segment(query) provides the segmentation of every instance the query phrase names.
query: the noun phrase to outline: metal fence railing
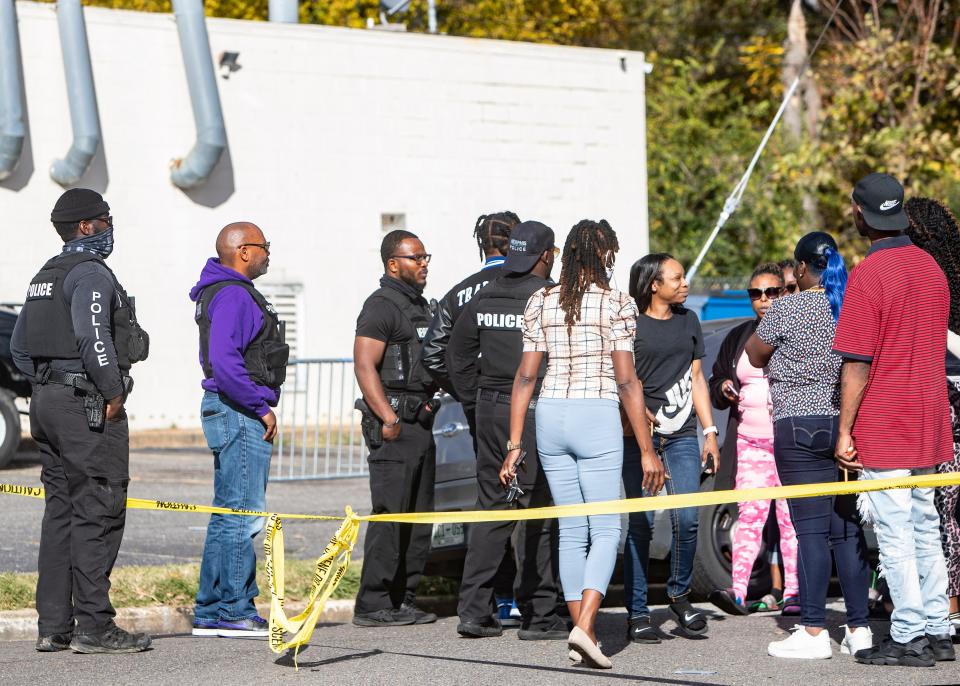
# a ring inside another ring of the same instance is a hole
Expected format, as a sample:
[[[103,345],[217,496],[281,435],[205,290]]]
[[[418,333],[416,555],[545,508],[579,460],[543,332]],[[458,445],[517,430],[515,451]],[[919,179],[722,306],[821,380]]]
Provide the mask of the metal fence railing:
[[[271,471],[271,480],[327,479],[367,475],[366,452],[360,432],[360,413],[354,409],[354,401],[360,395],[353,372],[353,362],[350,358],[294,359],[289,364],[277,412],[279,430]]]

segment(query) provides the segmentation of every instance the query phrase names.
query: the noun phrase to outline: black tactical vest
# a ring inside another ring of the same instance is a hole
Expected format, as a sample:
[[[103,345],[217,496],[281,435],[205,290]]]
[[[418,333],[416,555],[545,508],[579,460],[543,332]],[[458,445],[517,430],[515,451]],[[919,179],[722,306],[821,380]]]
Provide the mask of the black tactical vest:
[[[149,335],[138,325],[133,299],[129,297],[103,259],[93,253],[77,251],[61,254],[49,260],[31,281],[21,315],[26,323],[27,345],[30,356],[35,360],[60,359],[80,359],[80,355],[72,322],[70,294],[64,292],[64,282],[71,269],[84,262],[95,261],[104,267],[111,276],[117,296],[111,312],[103,312],[102,306],[95,302],[91,303],[91,315],[95,321],[100,317],[109,325],[117,355],[119,368],[127,372],[133,364],[147,359],[149,351]]]
[[[400,310],[402,317],[410,326],[410,335],[409,342],[401,343],[387,343],[380,371],[381,381],[386,389],[396,391],[430,392],[436,385],[419,360],[422,344],[434,316],[431,306],[417,304],[399,292],[391,288],[381,287],[371,297],[378,296],[388,300]]]
[[[201,293],[196,305],[195,320],[198,325],[200,334],[200,347],[205,378],[213,378],[213,371],[209,356],[210,319],[208,314],[209,306],[216,294],[226,286],[235,285],[243,287],[250,295],[260,309],[264,320],[263,327],[244,352],[245,367],[252,381],[257,384],[276,390],[284,384],[290,349],[285,342],[285,324],[280,319],[275,309],[252,284],[239,280],[225,280],[205,287]]]
[[[480,351],[479,362],[479,381],[481,386],[497,389],[505,384],[511,386],[522,356],[522,331],[526,304],[532,294],[548,284],[548,280],[537,278],[526,278],[523,282],[507,287],[503,282],[514,277],[501,276],[491,282],[474,296],[478,301],[473,311],[476,321]],[[545,368],[542,364],[539,375],[543,375]]]

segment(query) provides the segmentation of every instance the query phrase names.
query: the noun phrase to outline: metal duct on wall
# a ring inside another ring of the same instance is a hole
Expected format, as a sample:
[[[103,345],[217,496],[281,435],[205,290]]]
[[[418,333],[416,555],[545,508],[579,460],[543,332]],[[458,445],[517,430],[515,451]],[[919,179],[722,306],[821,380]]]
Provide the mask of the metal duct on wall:
[[[22,81],[20,73],[20,51],[16,12],[14,0],[0,0],[0,181],[11,175],[16,167],[22,152],[25,136],[24,110]]]
[[[83,10],[80,0],[57,0],[57,17],[64,67],[73,135],[73,142],[65,157],[54,161],[50,169],[50,177],[59,184],[65,186],[76,184],[87,170],[101,142],[101,135],[91,63]]]
[[[193,147],[185,158],[175,160],[172,165],[171,180],[174,185],[185,190],[200,186],[208,179],[226,147],[226,132],[206,27],[202,0],[172,0],[197,133],[197,139]]]
[[[270,22],[291,23],[298,23],[298,0],[269,0],[268,7],[268,18]]]

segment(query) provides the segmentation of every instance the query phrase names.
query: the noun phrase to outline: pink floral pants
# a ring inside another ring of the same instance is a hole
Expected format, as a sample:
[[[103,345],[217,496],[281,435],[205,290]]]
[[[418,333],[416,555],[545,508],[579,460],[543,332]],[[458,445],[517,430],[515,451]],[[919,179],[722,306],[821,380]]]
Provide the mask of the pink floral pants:
[[[739,597],[745,599],[753,566],[761,547],[763,529],[767,520],[771,501],[752,501],[739,503],[739,520],[733,540],[732,588]],[[737,465],[736,490],[781,486],[774,459],[772,439],[759,439],[737,436]],[[775,500],[776,515],[780,530],[780,551],[784,567],[784,597],[798,596],[797,557],[797,537],[789,514],[787,500]]]

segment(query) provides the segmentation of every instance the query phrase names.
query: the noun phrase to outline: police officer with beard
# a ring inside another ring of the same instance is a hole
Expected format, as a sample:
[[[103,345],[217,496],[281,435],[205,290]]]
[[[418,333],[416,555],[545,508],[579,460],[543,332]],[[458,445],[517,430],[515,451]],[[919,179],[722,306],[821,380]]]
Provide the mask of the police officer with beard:
[[[437,387],[420,362],[422,342],[433,316],[432,306],[423,298],[430,256],[415,234],[398,229],[385,235],[380,249],[384,272],[379,288],[365,302],[358,317],[354,347],[355,375],[363,397],[356,406],[361,410],[364,439],[370,451],[368,460],[372,510],[376,514],[433,510],[435,449],[431,428],[439,401],[432,399]],[[415,606],[415,595],[430,547],[432,528],[428,525],[370,522],[364,542],[364,559],[353,624],[368,627],[420,624],[436,621],[436,615],[424,612]]]
[[[538,221],[526,221],[513,228],[502,275],[488,284],[472,299],[454,327],[449,344],[448,360],[451,379],[461,397],[476,397],[478,509],[497,510],[548,506],[551,501],[549,489],[537,455],[534,412],[535,401],[529,405],[522,443],[526,452],[523,468],[518,471],[517,487],[508,497],[500,484],[499,473],[508,450],[511,391],[522,353],[522,331],[524,310],[531,295],[551,283],[549,279],[556,253],[553,231]],[[517,579],[514,593],[523,617],[519,638],[523,640],[566,640],[570,629],[557,613],[558,597],[555,520],[479,522],[468,527],[468,545],[458,607],[460,622],[456,631],[466,637],[489,637],[502,635],[501,621],[495,616],[494,580],[512,535],[516,532]]]
[[[113,252],[114,228],[108,205],[96,191],[77,188],[61,194],[50,217],[64,243],[62,252],[48,261],[31,281],[10,343],[16,366],[33,384],[30,408],[31,433],[43,457],[41,479],[45,489],[45,508],[41,531],[36,597],[39,637],[35,648],[43,653],[69,649],[81,653],[126,653],[144,651],[152,644],[149,635],[124,631],[114,623],[115,612],[109,599],[110,577],[124,531],[129,465],[128,424],[123,404],[133,385],[128,373],[132,364],[147,358],[148,337],[137,323],[133,302],[104,261]]]

